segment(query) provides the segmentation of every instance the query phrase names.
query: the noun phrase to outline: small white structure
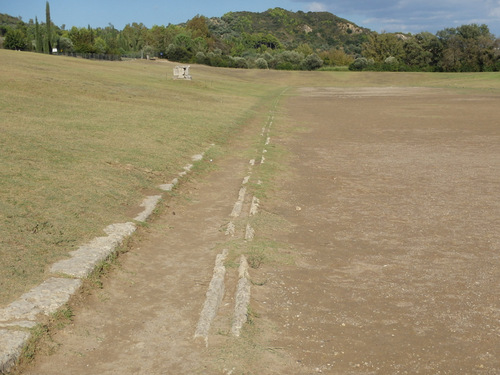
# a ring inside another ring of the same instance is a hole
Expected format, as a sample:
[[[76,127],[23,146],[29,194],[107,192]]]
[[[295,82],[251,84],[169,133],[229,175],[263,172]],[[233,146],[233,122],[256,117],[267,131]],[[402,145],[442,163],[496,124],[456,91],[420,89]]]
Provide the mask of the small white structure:
[[[189,74],[189,70],[190,66],[176,66],[173,70],[174,79],[180,79],[191,80],[192,78]]]

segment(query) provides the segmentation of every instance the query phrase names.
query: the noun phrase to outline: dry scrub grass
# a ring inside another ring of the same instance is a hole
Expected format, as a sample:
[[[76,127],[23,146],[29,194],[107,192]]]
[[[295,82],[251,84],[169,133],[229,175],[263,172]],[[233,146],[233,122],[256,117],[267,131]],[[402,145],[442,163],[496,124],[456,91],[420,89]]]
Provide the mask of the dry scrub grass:
[[[266,94],[266,90],[236,77],[224,81],[221,73],[212,71],[195,71],[195,82],[171,81],[172,64],[135,61],[123,62],[101,62],[0,50],[2,69],[0,75],[0,232],[0,304],[5,304],[45,278],[48,266],[91,238],[102,235],[102,229],[111,223],[131,220],[130,211],[139,204],[144,196],[172,178],[193,155],[201,152],[211,143],[221,144],[242,125]]]

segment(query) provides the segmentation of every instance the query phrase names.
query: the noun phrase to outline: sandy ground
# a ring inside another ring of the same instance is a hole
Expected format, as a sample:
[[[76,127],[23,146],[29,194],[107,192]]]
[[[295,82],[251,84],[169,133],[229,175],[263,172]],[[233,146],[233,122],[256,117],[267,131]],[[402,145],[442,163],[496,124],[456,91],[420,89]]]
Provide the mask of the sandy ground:
[[[281,150],[281,169],[273,174],[274,189],[269,189],[260,204],[261,225],[256,225],[256,243],[272,247],[273,257],[249,272],[253,281],[250,319],[239,338],[230,336],[231,307],[237,269],[228,265],[226,295],[210,334],[208,347],[192,339],[217,254],[225,247],[245,247],[244,241],[228,238],[224,232],[242,181],[248,170],[248,151],[263,123],[250,123],[227,158],[215,161],[219,169],[182,186],[179,195],[166,202],[164,212],[147,228],[104,281],[104,286],[75,304],[74,322],[55,334],[47,354],[41,354],[23,374],[399,374],[500,374],[500,137],[498,115],[499,96],[457,94],[435,89],[389,88],[303,88],[282,97],[270,132],[271,146]]]

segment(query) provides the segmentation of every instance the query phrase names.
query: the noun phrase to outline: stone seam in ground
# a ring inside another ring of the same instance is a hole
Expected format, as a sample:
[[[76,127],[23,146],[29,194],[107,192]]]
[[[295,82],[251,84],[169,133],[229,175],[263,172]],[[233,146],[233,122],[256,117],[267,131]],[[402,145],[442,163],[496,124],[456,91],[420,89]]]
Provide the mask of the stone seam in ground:
[[[82,284],[82,279],[86,278],[95,268],[98,264],[108,258],[123,241],[134,233],[137,228],[135,222],[145,222],[154,211],[163,195],[147,196],[140,205],[144,210],[134,218],[134,222],[112,224],[105,228],[106,237],[97,237],[70,253],[71,257],[57,262],[51,267],[50,272],[60,277],[52,277],[23,295],[5,308],[0,309],[0,374],[7,373],[17,362],[24,347],[27,343],[31,336],[28,329],[35,327],[38,323],[37,319],[39,314],[47,316],[55,312],[68,302],[71,296],[77,292]],[[170,191],[179,183],[179,179],[191,171],[193,164],[189,164],[184,167],[182,172],[168,184],[161,185],[160,189],[164,191]],[[205,152],[192,156],[192,162],[202,161]],[[211,144],[209,149],[215,145]]]
[[[221,254],[217,255],[216,265],[212,279],[206,294],[206,298],[197,326],[194,337],[203,339],[206,346],[208,346],[208,337],[211,324],[216,315],[224,294],[224,276],[222,278],[222,284],[220,284],[220,279],[222,272],[217,265],[219,258],[227,256],[227,249]],[[241,330],[248,317],[248,307],[250,302],[251,288],[251,283],[249,279],[248,264],[246,258],[243,254],[240,258],[239,275],[237,289],[235,295],[235,304],[231,332],[233,336],[240,337]],[[254,158],[249,161],[249,171],[247,176],[243,180],[240,189],[238,193],[238,197],[229,216],[233,219],[238,218],[241,214],[246,193],[246,186],[250,180],[252,171],[256,163]],[[248,220],[248,218],[257,214],[258,208],[260,203],[258,198],[253,196],[251,202],[250,210],[248,214],[244,237],[245,241],[252,241],[254,237],[255,232]],[[260,164],[264,163],[265,159],[264,154],[268,152],[266,148],[270,143],[270,138],[269,134],[274,118],[274,114],[280,97],[275,102],[274,107],[267,121],[266,126],[262,127],[261,137],[267,137],[262,151]],[[236,227],[232,219],[227,226],[225,234],[235,237]],[[225,276],[225,267],[223,273]]]

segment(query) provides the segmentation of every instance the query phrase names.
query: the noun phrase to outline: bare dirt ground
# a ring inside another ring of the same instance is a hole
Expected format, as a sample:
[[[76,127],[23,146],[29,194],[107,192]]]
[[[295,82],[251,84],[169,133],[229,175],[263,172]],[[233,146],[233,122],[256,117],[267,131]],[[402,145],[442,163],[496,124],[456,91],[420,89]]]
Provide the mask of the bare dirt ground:
[[[436,89],[386,88],[339,89],[335,88],[302,88],[281,98],[269,136],[281,167],[273,173],[273,187],[261,201],[254,241],[273,253],[249,271],[253,282],[249,320],[239,338],[230,336],[231,304],[236,281],[236,269],[228,264],[226,295],[210,333],[208,347],[193,338],[216,256],[224,246],[235,252],[249,246],[245,241],[225,235],[228,218],[248,167],[247,155],[253,153],[251,144],[263,125],[260,120],[248,125],[229,156],[217,161],[218,169],[182,186],[178,195],[165,202],[165,211],[147,228],[104,281],[104,285],[76,304],[74,322],[55,334],[48,354],[40,354],[24,374],[437,374],[500,374],[500,135],[497,96],[452,93]]]

